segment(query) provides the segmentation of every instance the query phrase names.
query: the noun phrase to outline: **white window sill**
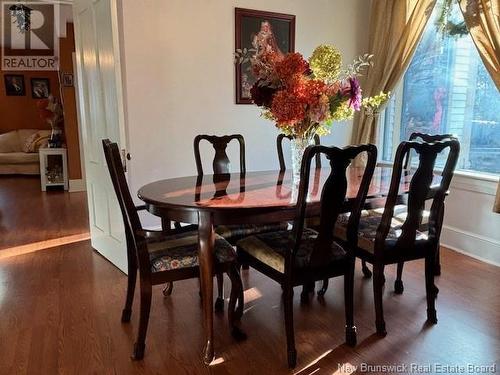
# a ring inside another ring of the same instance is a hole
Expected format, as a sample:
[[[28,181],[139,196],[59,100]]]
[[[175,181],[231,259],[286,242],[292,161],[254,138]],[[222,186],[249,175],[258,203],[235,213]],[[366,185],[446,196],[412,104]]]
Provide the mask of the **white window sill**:
[[[464,170],[459,170],[455,171],[455,176],[461,176],[465,178],[474,179],[478,180],[494,182],[498,182],[500,178],[500,176],[494,174],[488,173],[476,172]]]
[[[451,184],[451,189],[455,189],[468,191],[490,195],[496,195],[497,186],[500,179],[500,176],[493,174],[484,173],[461,170],[457,170],[454,174],[454,177]],[[384,166],[393,166],[392,162],[385,161],[377,162],[377,165]],[[436,168],[436,172],[441,172],[442,170]]]

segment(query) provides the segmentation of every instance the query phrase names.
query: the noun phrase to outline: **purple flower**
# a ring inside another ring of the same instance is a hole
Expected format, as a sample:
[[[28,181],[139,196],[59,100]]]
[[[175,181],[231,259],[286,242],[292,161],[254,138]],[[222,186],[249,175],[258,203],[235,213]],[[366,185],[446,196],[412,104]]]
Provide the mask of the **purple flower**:
[[[361,86],[360,88],[359,80],[355,77],[350,77],[348,80],[348,85],[344,86],[341,93],[349,98],[349,107],[357,111],[361,110],[362,101]]]

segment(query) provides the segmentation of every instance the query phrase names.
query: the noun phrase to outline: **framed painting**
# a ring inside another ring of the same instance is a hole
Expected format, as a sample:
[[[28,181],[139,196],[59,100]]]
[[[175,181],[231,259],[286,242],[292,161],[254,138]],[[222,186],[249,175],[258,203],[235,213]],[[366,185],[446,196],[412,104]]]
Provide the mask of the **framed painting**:
[[[15,74],[5,74],[4,77],[5,88],[6,96],[25,96],[25,89],[24,76]]]
[[[235,94],[236,104],[252,104],[250,91],[255,82],[251,69],[251,64],[250,59],[257,54],[270,49],[283,54],[295,51],[295,15],[286,14],[255,10],[235,8],[235,47],[236,57],[235,82],[236,90]]]
[[[49,97],[50,93],[50,80],[47,78],[32,78],[31,81],[32,98],[37,99],[45,99]]]
[[[73,87],[74,85],[74,78],[72,73],[62,73],[61,78],[62,85],[65,87]]]

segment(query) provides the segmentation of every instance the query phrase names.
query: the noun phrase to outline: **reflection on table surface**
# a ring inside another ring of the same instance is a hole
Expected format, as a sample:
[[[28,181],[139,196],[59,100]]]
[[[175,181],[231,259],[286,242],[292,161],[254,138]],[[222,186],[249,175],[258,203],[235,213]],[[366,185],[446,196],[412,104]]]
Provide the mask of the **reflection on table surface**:
[[[284,172],[276,171],[267,171],[214,175],[192,176],[162,180],[148,184],[141,188],[138,193],[139,197],[148,203],[153,203],[159,205],[173,205],[199,207],[233,208],[287,206],[295,204],[297,186],[292,183],[292,172],[288,170]],[[377,167],[371,182],[368,194],[369,198],[384,196],[388,193],[392,172],[392,167]],[[330,174],[330,168],[311,169],[308,198],[309,202],[319,202],[323,185]],[[348,186],[346,195],[348,199],[356,197],[363,174],[363,168],[351,167],[347,171]],[[402,175],[400,186],[400,192],[408,191],[412,175],[408,172]],[[436,175],[433,184],[439,183],[440,177]]]

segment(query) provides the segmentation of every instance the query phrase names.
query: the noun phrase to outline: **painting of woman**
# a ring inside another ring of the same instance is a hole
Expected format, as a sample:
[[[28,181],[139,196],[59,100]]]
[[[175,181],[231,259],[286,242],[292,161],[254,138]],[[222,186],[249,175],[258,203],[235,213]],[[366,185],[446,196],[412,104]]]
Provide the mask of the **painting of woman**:
[[[264,53],[272,51],[281,55],[294,51],[295,21],[295,15],[290,15],[261,11],[236,8],[235,14],[236,16],[236,48],[242,61],[236,66],[236,104],[251,104],[250,89],[254,84],[255,80],[250,70],[251,66],[250,60],[254,57]]]
[[[276,41],[275,35],[273,34],[272,27],[271,23],[267,20],[261,22],[260,31],[256,34],[253,35],[252,41],[252,45],[257,52],[255,54],[261,54],[265,52],[269,52],[273,51],[283,56],[283,54],[278,45]]]

